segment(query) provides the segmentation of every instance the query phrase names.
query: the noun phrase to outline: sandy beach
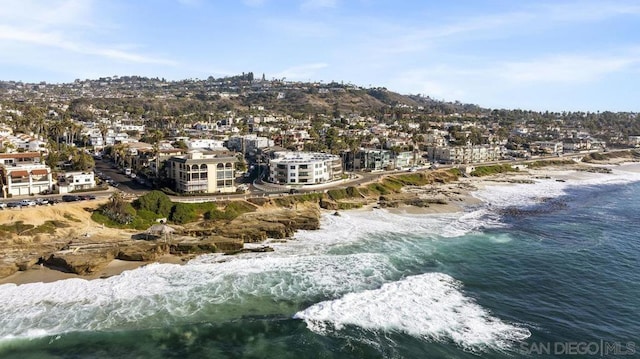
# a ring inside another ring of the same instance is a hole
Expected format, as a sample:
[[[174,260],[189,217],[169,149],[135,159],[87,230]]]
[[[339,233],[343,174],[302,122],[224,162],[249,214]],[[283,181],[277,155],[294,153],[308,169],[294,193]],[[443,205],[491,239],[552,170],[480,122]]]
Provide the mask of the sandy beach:
[[[177,256],[169,255],[161,258],[154,262],[125,261],[116,259],[112,261],[102,270],[96,273],[89,275],[80,275],[72,273],[68,273],[39,265],[33,267],[25,271],[19,271],[7,277],[0,279],[0,285],[10,283],[20,285],[30,283],[46,283],[73,278],[91,280],[101,278],[105,278],[121,274],[125,271],[136,269],[152,263],[160,263],[183,264],[185,260]]]

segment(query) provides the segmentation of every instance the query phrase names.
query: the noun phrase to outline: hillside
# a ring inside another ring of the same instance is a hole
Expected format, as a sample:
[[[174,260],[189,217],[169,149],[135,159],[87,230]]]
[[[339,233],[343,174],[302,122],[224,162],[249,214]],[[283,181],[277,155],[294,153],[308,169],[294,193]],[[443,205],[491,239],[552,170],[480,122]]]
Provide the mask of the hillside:
[[[70,104],[76,117],[91,116],[88,110],[89,104],[95,109],[107,110],[111,113],[122,112],[140,115],[174,116],[180,114],[226,111],[249,112],[261,107],[268,111],[291,114],[367,114],[371,115],[407,109],[418,110],[427,114],[448,114],[458,112],[489,112],[474,105],[439,101],[419,95],[403,95],[381,87],[365,88],[350,84],[335,83],[264,81],[250,81],[240,76],[217,79],[170,81],[143,77],[132,76],[77,81],[73,83],[59,84],[24,84],[20,82],[0,82],[0,100],[45,104],[52,100]]]

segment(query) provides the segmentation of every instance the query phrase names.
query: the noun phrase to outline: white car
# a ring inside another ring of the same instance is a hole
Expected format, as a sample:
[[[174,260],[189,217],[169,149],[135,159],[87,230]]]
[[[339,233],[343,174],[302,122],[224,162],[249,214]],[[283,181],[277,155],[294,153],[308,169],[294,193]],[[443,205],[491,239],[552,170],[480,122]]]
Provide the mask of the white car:
[[[49,200],[45,198],[37,198],[35,201],[37,205],[44,205],[49,204]]]
[[[19,201],[22,206],[36,206],[36,202],[32,200],[22,199],[24,200]]]

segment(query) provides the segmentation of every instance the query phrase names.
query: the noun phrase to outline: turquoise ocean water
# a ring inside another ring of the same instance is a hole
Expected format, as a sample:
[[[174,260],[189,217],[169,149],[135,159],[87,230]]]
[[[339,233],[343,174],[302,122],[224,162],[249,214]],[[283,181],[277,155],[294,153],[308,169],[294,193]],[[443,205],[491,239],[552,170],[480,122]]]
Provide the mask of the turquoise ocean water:
[[[486,202],[457,214],[425,215],[393,214],[383,210],[344,212],[342,216],[324,216],[321,231],[300,231],[294,241],[275,245],[272,253],[231,256],[205,255],[185,265],[155,264],[106,279],[88,281],[75,279],[46,284],[0,285],[0,358],[477,358],[640,357],[640,175],[633,166],[622,166],[609,175],[583,174],[564,183],[549,179],[530,184],[487,187],[475,194]]]

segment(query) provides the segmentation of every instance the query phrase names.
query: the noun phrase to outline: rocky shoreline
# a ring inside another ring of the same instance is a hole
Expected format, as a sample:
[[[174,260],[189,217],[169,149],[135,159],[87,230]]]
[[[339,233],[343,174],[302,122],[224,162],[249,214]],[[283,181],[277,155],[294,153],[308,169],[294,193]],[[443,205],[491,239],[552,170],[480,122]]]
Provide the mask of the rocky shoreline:
[[[60,238],[45,244],[35,241],[28,245],[26,240],[15,239],[13,248],[8,248],[8,252],[0,264],[0,277],[8,277],[19,271],[24,271],[41,266],[51,269],[83,276],[89,276],[100,272],[115,260],[138,262],[142,264],[154,262],[169,255],[177,257],[184,261],[200,254],[211,253],[235,254],[250,251],[260,252],[270,250],[265,248],[244,248],[244,243],[262,242],[268,238],[289,238],[299,229],[311,230],[320,228],[320,210],[313,206],[306,206],[295,210],[283,208],[272,209],[255,213],[246,213],[223,225],[206,228],[182,227],[166,238],[149,237],[144,233],[121,230],[120,238],[108,241],[102,236],[75,236],[66,243]],[[122,238],[129,234],[129,239]],[[31,209],[25,209],[21,212],[26,212]]]
[[[45,223],[54,222],[60,227],[47,235],[21,232],[2,240],[4,251],[0,266],[0,283],[22,283],[39,281],[36,272],[45,270],[53,280],[76,276],[89,279],[105,277],[146,264],[156,262],[183,263],[198,255],[212,253],[236,254],[250,252],[265,252],[273,250],[267,246],[255,246],[245,247],[245,243],[263,243],[267,238],[285,240],[291,238],[297,230],[319,230],[322,210],[332,213],[354,208],[384,208],[392,211],[406,209],[423,213],[437,213],[461,210],[461,205],[477,203],[470,193],[485,184],[497,182],[510,183],[525,183],[541,176],[551,178],[546,168],[544,174],[537,170],[532,173],[525,171],[481,177],[461,176],[453,170],[428,171],[402,175],[388,175],[373,183],[342,189],[329,190],[322,194],[275,197],[252,202],[258,209],[254,212],[244,213],[230,221],[200,221],[182,226],[172,225],[175,230],[169,237],[150,237],[140,231],[105,228],[90,220],[90,214],[97,206],[84,207],[78,204],[66,204],[45,209],[26,209],[12,213],[5,211],[0,212],[0,223],[11,221],[15,223],[38,217]],[[557,168],[564,170],[578,170],[586,168],[581,165]],[[67,226],[63,225],[64,219],[68,220]],[[31,271],[29,276],[20,275]],[[39,213],[30,214],[32,210]]]

